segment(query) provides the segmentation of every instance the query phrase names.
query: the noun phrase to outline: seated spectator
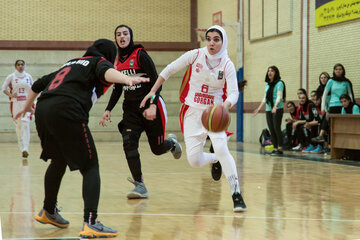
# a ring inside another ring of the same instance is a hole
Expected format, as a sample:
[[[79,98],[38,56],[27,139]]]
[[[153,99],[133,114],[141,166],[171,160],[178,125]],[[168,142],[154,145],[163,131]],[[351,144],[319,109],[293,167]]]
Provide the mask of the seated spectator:
[[[340,96],[340,100],[342,104],[343,108],[342,106],[341,114],[360,114],[360,109],[358,105],[352,102],[350,96],[346,94],[344,94]]]
[[[307,96],[307,91],[303,88],[301,88],[297,90],[297,93],[298,99],[300,95],[303,94]]]
[[[315,102],[317,98],[317,92],[318,91],[314,90],[312,92],[311,90],[310,99],[315,105]]]
[[[313,115],[309,113],[311,112],[314,105],[308,98],[307,94],[306,93],[306,90],[302,89],[297,90],[305,93],[305,94],[298,94],[299,102],[300,106],[299,113],[299,119],[293,122],[293,126],[292,135],[297,137],[299,141],[299,145],[291,149],[296,151],[303,150],[309,150],[309,149],[313,150],[314,146],[310,144],[310,131],[306,128],[303,126],[308,122],[309,122],[313,120]]]
[[[290,149],[295,146],[296,146],[296,140],[295,136],[292,136],[292,128],[293,122],[299,119],[299,113],[300,107],[296,106],[294,102],[290,101],[288,101],[286,106],[289,111],[290,115],[290,117],[285,119],[285,122],[287,122],[286,127],[286,132],[288,139],[288,146],[286,146]]]
[[[310,134],[311,138],[314,138],[318,136],[320,131],[320,125],[322,121],[323,117],[321,110],[321,95],[316,91],[312,91],[312,100],[314,104],[310,112],[311,117],[310,115],[309,119],[314,119],[311,121],[306,122],[305,126],[309,131],[310,129]],[[321,143],[317,144],[313,144],[314,148],[312,150],[308,149],[308,151],[302,151],[304,152],[319,153],[323,153],[323,145],[324,144]]]

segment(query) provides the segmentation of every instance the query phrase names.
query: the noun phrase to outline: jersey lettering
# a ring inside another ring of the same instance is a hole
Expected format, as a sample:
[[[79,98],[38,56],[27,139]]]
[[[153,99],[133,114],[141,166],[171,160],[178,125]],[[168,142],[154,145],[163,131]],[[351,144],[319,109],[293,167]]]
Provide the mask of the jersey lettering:
[[[71,68],[70,66],[68,67],[67,67],[61,70],[55,77],[51,83],[48,89],[48,90],[52,90],[58,87],[63,81],[66,75],[70,72]]]
[[[214,105],[214,96],[212,95],[207,94],[203,93],[195,93],[194,100],[195,103],[198,103],[206,105]]]

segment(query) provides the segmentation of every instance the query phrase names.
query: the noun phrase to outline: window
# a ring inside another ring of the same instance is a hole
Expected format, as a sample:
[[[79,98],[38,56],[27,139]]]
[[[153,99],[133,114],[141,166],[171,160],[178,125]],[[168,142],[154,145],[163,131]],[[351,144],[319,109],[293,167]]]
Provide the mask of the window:
[[[250,41],[252,41],[275,36],[287,33],[292,32],[293,24],[293,0],[248,0],[248,37]]]

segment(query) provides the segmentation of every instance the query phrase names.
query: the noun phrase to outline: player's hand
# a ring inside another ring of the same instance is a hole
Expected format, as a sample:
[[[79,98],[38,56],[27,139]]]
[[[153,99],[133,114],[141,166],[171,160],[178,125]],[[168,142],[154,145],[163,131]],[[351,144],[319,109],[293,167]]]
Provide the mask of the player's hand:
[[[13,119],[16,120],[21,117],[24,117],[27,112],[29,112],[33,114],[35,112],[33,108],[31,107],[27,109],[27,108],[22,109],[21,111],[17,113]]]
[[[106,110],[101,119],[99,122],[99,125],[103,125],[101,126],[105,127],[108,125],[106,125],[105,121],[109,121],[111,124],[111,115],[110,111]]]
[[[143,99],[140,104],[140,108],[143,108],[145,105],[148,99],[149,99],[153,96],[155,96],[155,92],[154,94],[151,90]]]
[[[155,104],[150,104],[149,108],[148,108],[143,112],[143,116],[148,120],[152,120],[156,119],[156,108],[157,108]]]
[[[277,109],[277,108],[278,107],[274,106],[271,111],[272,113],[276,113]]]
[[[258,113],[260,109],[258,108],[256,108],[253,112],[253,117],[255,117]]]
[[[17,98],[17,93],[14,93],[13,95],[12,93],[10,97],[13,98]]]
[[[149,78],[139,77],[129,77],[127,83],[127,85],[132,86],[139,83],[144,82],[149,82],[150,80]]]

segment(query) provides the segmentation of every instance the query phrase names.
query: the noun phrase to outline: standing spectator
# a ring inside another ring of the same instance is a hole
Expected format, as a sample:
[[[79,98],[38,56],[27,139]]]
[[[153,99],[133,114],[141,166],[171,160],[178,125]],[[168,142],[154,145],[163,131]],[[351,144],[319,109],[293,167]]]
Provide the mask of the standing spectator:
[[[347,93],[354,103],[354,96],[351,81],[345,77],[345,69],[343,65],[339,63],[334,66],[333,76],[326,84],[322,98],[324,100],[322,103],[322,112],[335,113],[341,113],[342,105],[340,101],[340,96]],[[330,91],[331,93],[329,101],[327,100],[327,96]],[[327,110],[327,105],[329,108],[329,110]]]
[[[334,65],[333,72],[333,76],[327,83],[324,90],[322,98],[323,99],[321,107],[321,111],[325,116],[321,128],[322,129],[318,137],[314,138],[313,141],[318,142],[325,142],[325,133],[329,134],[328,135],[328,143],[330,143],[330,130],[329,126],[330,126],[328,113],[340,114],[342,109],[342,105],[340,100],[340,96],[347,93],[354,103],[354,97],[352,85],[351,81],[345,77],[345,67],[339,63]],[[327,96],[330,92],[330,97]]]
[[[10,98],[10,108],[11,114],[13,119],[16,114],[23,109],[25,104],[28,97],[28,93],[33,83],[33,80],[31,75],[25,72],[25,60],[16,60],[15,65],[16,71],[8,76],[2,86],[3,93]],[[29,154],[30,132],[30,123],[32,115],[29,111],[23,116],[19,119],[13,120],[16,125],[16,131],[18,143],[19,148],[22,153],[22,157],[27,158]]]
[[[70,60],[63,65],[60,69],[37,80],[29,91],[29,96],[23,109],[15,117],[16,119],[25,113],[33,111],[31,107],[37,95],[42,92],[38,100],[35,113],[36,117],[35,121],[42,148],[41,158],[45,161],[51,160],[44,177],[45,196],[43,208],[34,218],[39,222],[45,224],[51,224],[60,228],[67,228],[70,223],[59,214],[57,207],[57,199],[62,179],[68,165],[71,171],[79,170],[83,177],[83,184],[84,216],[83,228],[79,235],[83,238],[104,237],[113,237],[117,236],[117,231],[107,227],[97,220],[97,211],[100,194],[100,179],[98,158],[96,148],[88,125],[89,113],[95,99],[101,96],[112,83],[122,83],[132,85],[141,82],[148,81],[148,79],[138,77],[132,78],[120,73],[112,68],[116,54],[116,47],[112,41],[105,39],[98,39],[93,45],[89,47],[84,56]]]
[[[265,78],[266,85],[265,90],[265,95],[261,103],[258,108],[254,112],[254,117],[266,103],[266,114],[267,124],[270,131],[272,141],[274,148],[272,155],[279,155],[283,154],[282,148],[283,140],[281,128],[281,124],[283,115],[283,103],[286,98],[286,90],[285,83],[281,79],[279,69],[275,66],[270,66],[267,71]]]
[[[322,72],[319,76],[319,85],[316,91],[322,96],[326,85],[329,79],[330,79],[330,75],[326,72]]]
[[[344,94],[340,96],[340,100],[342,104],[343,107],[342,108],[341,114],[360,114],[360,109],[358,105],[352,102],[350,96],[346,94]]]
[[[206,41],[206,47],[189,51],[168,65],[160,74],[155,84],[143,100],[140,106],[144,107],[147,100],[154,96],[161,85],[173,74],[188,66],[188,69],[182,83],[180,101],[183,103],[180,114],[180,121],[181,129],[184,134],[184,138],[188,162],[193,167],[201,167],[212,162],[212,176],[214,180],[219,180],[223,170],[231,189],[234,206],[233,212],[246,211],[247,208],[242,196],[240,189],[235,161],[228,148],[227,137],[225,131],[217,132],[210,132],[205,129],[201,121],[201,116],[204,110],[210,106],[217,104],[222,105],[227,108],[231,108],[237,102],[239,94],[235,68],[227,53],[227,46],[228,42],[226,32],[222,27],[216,25],[209,28],[205,33]],[[210,137],[215,153],[207,153],[203,151],[204,145],[208,135]],[[222,168],[217,168],[213,172],[216,162],[220,162]],[[226,90],[227,95],[223,94]]]

